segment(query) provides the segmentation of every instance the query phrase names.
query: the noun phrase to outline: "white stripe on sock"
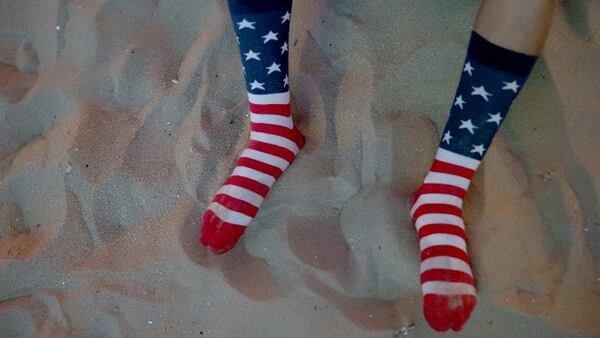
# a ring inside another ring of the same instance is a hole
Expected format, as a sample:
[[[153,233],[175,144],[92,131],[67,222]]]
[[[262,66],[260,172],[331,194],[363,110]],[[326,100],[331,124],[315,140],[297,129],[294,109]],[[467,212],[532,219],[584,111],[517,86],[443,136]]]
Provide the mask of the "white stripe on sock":
[[[442,148],[438,148],[435,158],[437,160],[468,168],[472,170],[476,170],[480,162],[479,160],[473,159],[469,157],[452,152]]]
[[[417,231],[422,227],[429,224],[449,224],[457,226],[464,230],[464,223],[461,217],[449,214],[431,213],[422,215],[416,219],[415,224]]]
[[[424,181],[424,183],[435,184],[443,184],[450,185],[461,188],[466,191],[470,183],[470,180],[460,176],[449,174],[431,171],[429,172]]]
[[[256,150],[247,148],[241,153],[240,157],[244,157],[253,159],[276,167],[282,170],[282,171],[286,169],[290,164],[287,160],[274,155],[269,154]]]
[[[421,273],[429,270],[436,269],[444,269],[449,270],[460,271],[465,273],[472,277],[472,272],[470,266],[465,261],[453,257],[445,256],[437,256],[426,259],[421,262]]]
[[[269,124],[281,126],[288,128],[293,128],[293,121],[291,117],[283,116],[279,115],[265,114],[260,114],[250,113],[250,120],[254,123]]]
[[[296,154],[299,152],[299,149],[295,143],[287,138],[281,136],[260,132],[251,131],[250,139],[286,148]]]
[[[257,207],[259,207],[263,201],[263,197],[256,193],[252,191],[242,187],[235,185],[223,185],[216,194],[222,194],[227,195],[240,200],[244,201]]]
[[[248,92],[248,98],[250,103],[255,104],[289,104],[289,91],[287,92],[280,93],[264,94],[253,94]]]
[[[422,284],[422,291],[424,295],[430,294],[447,295],[471,295],[476,296],[476,292],[475,288],[471,285],[464,283],[456,283],[437,281],[431,281]]]
[[[424,237],[420,240],[420,250],[422,251],[430,247],[435,246],[452,246],[458,248],[462,250],[466,253],[467,252],[466,243],[464,239],[458,236],[450,234],[440,233],[433,233],[435,234],[428,235]]]
[[[274,183],[276,179],[272,176],[250,168],[242,166],[238,166],[233,170],[232,176],[240,176],[248,178],[261,183],[271,188]]]
[[[441,204],[450,205],[454,206],[458,208],[462,208],[462,204],[463,200],[460,198],[452,195],[446,194],[441,194],[432,193],[428,194],[424,194],[420,195],[411,209],[411,217],[414,213],[420,206],[430,204]]]
[[[251,222],[253,218],[241,213],[234,211],[230,210],[224,206],[216,202],[212,202],[209,206],[208,209],[212,210],[223,222],[234,224],[242,226],[247,226]]]

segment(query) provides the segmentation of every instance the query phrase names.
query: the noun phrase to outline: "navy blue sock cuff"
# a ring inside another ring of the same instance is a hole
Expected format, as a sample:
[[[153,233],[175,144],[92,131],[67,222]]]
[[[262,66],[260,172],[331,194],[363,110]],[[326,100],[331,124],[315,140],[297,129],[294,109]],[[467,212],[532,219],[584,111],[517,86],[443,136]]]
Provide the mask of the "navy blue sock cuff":
[[[538,57],[517,52],[501,47],[490,42],[473,30],[468,50],[469,58],[495,69],[508,73],[525,76],[528,75],[536,61]]]
[[[228,0],[230,12],[234,14],[251,14],[264,12],[268,12],[278,10],[289,10],[292,4],[292,0]]]

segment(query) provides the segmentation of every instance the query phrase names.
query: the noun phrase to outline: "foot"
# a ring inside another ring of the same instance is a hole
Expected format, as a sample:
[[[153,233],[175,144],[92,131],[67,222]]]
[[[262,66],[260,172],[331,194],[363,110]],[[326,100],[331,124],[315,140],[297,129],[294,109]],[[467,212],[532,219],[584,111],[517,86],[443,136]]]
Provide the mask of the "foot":
[[[467,240],[462,217],[462,202],[477,165],[474,160],[466,161],[459,155],[440,149],[422,187],[414,193],[411,208],[411,216],[420,240],[421,262],[421,274],[420,278],[424,297],[423,302],[424,316],[432,328],[438,331],[460,330],[469,318],[477,302],[475,284],[467,251]]]
[[[220,189],[209,206],[202,219],[200,243],[216,254],[221,254],[229,250],[236,244],[248,225],[256,215],[262,203],[273,185],[285,170],[293,161],[304,144],[304,137],[294,124],[290,115],[289,94],[287,100],[280,94],[268,94],[266,95],[250,95],[251,127],[251,133],[249,142],[245,150],[241,154],[233,173]]]

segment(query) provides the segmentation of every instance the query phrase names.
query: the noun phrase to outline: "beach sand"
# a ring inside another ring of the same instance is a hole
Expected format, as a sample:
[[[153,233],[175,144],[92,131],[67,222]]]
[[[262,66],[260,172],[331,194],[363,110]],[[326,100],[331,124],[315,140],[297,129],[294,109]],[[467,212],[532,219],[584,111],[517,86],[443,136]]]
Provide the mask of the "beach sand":
[[[428,170],[451,104],[479,1],[294,1],[290,43],[293,111],[308,142],[296,161],[280,179],[236,249],[217,257],[198,245],[199,219],[216,190],[229,174],[248,136],[248,110],[237,48],[224,1],[204,0],[42,1],[0,0],[0,337],[133,337],[393,337],[405,329],[409,337],[436,337],[421,314],[418,241],[408,216],[408,200]],[[466,218],[480,302],[463,332],[447,337],[598,337],[600,325],[600,0],[561,2],[546,49],[475,178],[466,201]]]

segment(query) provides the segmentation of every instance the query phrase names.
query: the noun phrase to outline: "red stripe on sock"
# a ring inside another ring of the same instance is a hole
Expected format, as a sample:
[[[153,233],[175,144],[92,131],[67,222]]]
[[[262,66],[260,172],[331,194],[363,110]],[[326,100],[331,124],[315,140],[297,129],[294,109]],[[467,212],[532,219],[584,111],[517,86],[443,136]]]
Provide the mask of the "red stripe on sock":
[[[235,198],[229,195],[223,194],[218,194],[214,197],[213,201],[218,203],[230,210],[238,212],[253,218],[255,217],[258,211],[257,207],[249,203]]]
[[[263,198],[266,197],[269,191],[269,187],[261,183],[251,179],[241,176],[230,176],[225,183],[225,185],[230,184],[242,187],[254,192],[262,196]]]
[[[282,174],[282,170],[277,167],[271,165],[260,161],[255,160],[251,158],[244,157],[240,157],[237,163],[238,166],[242,166],[250,168],[264,173],[272,176],[277,179]]]
[[[290,116],[290,104],[256,104],[250,103],[249,106],[251,112],[257,114],[268,114],[284,116]]]
[[[439,245],[437,246],[432,246],[427,248],[421,252],[421,261],[422,261],[428,258],[442,256],[447,256],[463,260],[470,265],[471,263],[469,258],[466,252],[454,246]]]
[[[305,143],[305,139],[304,135],[300,132],[296,126],[294,126],[293,129],[294,136],[297,139],[294,141],[298,146],[299,149],[302,149]]]
[[[458,197],[464,199],[466,192],[465,190],[455,186],[444,184],[436,184],[426,183],[415,193],[413,199],[413,204],[420,195],[433,193],[438,194],[446,194]]]
[[[453,164],[437,160],[434,160],[434,163],[432,164],[431,171],[438,172],[455,175],[463,177],[470,180],[476,171],[468,168]]]
[[[275,145],[254,140],[250,140],[248,144],[248,148],[252,149],[276,156],[286,160],[291,164],[295,157],[294,153],[286,148]]]
[[[447,224],[429,224],[420,228],[418,233],[419,239],[429,235],[438,233],[455,235],[460,237],[467,241],[466,233],[463,229],[455,225]]]
[[[423,204],[417,208],[414,213],[412,219],[414,223],[417,218],[423,215],[428,214],[436,213],[437,214],[447,214],[462,217],[462,210],[456,206],[445,204]]]
[[[473,277],[466,273],[461,271],[446,269],[433,269],[422,272],[420,277],[421,283],[432,281],[459,282],[475,286],[475,282]]]
[[[268,124],[262,123],[251,123],[251,129],[252,131],[265,133],[280,136],[286,138],[293,142],[300,148],[302,147],[304,142],[304,138],[300,132],[295,128],[292,129],[277,125]]]

